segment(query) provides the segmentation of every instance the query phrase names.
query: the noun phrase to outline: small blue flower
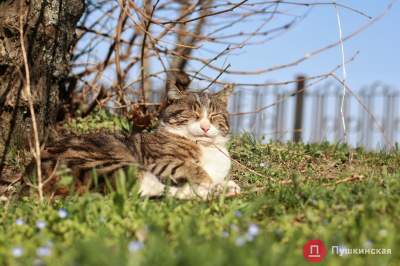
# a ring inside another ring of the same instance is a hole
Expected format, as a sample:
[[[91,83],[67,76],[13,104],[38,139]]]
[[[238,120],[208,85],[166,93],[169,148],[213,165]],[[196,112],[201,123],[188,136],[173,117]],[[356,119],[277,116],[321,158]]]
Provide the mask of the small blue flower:
[[[235,216],[238,218],[242,217],[242,215],[241,211],[237,210],[236,212],[235,210]]]
[[[36,227],[41,230],[45,228],[47,224],[46,223],[46,222],[42,220],[38,220],[36,223]]]
[[[128,250],[131,252],[135,252],[141,250],[144,246],[143,242],[139,241],[131,241],[128,245]]]
[[[222,236],[224,238],[228,238],[229,236],[229,232],[227,231],[223,231]]]
[[[258,225],[256,224],[250,224],[247,231],[247,234],[251,236],[256,236],[258,235],[260,230]]]
[[[50,256],[51,254],[51,248],[48,246],[43,246],[39,247],[36,251],[36,254],[40,257]]]
[[[22,247],[13,247],[11,251],[13,256],[16,257],[21,257],[24,253],[24,251]]]
[[[246,238],[242,236],[238,236],[240,237],[236,238],[235,243],[237,246],[243,246],[246,242]]]
[[[58,210],[58,216],[62,219],[66,218],[68,216],[68,212],[64,209],[62,208]]]
[[[17,218],[15,222],[16,224],[16,225],[20,226],[25,224],[24,220],[20,218],[18,218],[18,220]]]
[[[267,164],[263,162],[258,165],[261,167],[266,167],[267,165]]]

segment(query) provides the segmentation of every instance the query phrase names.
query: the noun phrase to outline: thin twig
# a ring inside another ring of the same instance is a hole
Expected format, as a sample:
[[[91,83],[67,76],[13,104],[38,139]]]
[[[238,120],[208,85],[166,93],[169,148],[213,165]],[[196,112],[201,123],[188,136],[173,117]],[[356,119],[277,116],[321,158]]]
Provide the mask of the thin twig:
[[[53,168],[52,172],[47,179],[43,181],[43,186],[53,179],[53,176],[54,178],[56,174],[58,169],[59,164],[59,160],[57,160],[55,166]]]
[[[196,72],[193,76],[193,79],[195,79],[198,74],[207,66],[211,63],[216,60],[221,56],[227,53],[230,49],[230,45],[228,45],[223,51],[219,53],[214,57],[206,63],[197,71]]]
[[[369,19],[372,19],[372,17],[367,14],[366,13],[356,9],[349,6],[343,5],[345,4],[336,3],[336,1],[330,2],[318,2],[306,3],[294,2],[275,0],[277,1],[272,1],[274,2],[282,4],[297,5],[301,5],[309,7],[309,6],[324,5],[334,5],[348,10],[356,13]]]
[[[152,20],[153,15],[157,5],[158,5],[159,1],[160,0],[157,0],[155,4],[154,3],[150,16],[150,20],[149,18],[146,24],[145,22],[145,29],[142,43],[141,52],[141,85],[142,101],[140,102],[146,102],[146,98],[145,81],[144,75],[145,77],[145,52],[147,36],[150,34],[149,31],[149,30]]]
[[[338,26],[339,32],[339,36],[341,52],[342,68],[342,79],[343,83],[345,83],[347,79],[347,74],[345,60],[345,56],[343,40],[342,32],[341,21],[338,8],[335,1],[334,0],[334,5],[336,12]],[[344,142],[347,142],[347,134],[345,117],[344,110],[344,106],[346,95],[346,89],[344,85],[343,86],[343,90],[342,94],[340,110],[342,122],[343,131],[344,135]]]
[[[28,101],[29,109],[31,117],[34,136],[34,143],[35,141],[34,150],[32,152],[35,159],[37,172],[37,182],[38,182],[37,186],[39,197],[40,202],[44,201],[43,200],[43,188],[41,166],[41,154],[39,136],[37,126],[36,119],[32,97],[31,92],[30,77],[30,73],[27,54],[25,46],[24,37],[24,16],[21,12],[20,17],[20,41],[23,58],[24,63],[25,75],[25,85],[24,90],[26,97]],[[22,6],[20,10],[23,10]]]
[[[231,65],[232,64],[228,64],[223,70],[224,71],[221,71],[209,85],[204,89],[201,91],[203,92],[209,89],[218,79],[222,74],[226,72],[226,71]]]
[[[337,185],[342,183],[346,183],[356,181],[360,181],[366,178],[364,177],[366,176],[360,175],[353,175],[350,177],[339,180],[334,183]]]
[[[172,24],[186,24],[197,20],[202,19],[206,17],[218,15],[223,13],[230,12],[237,8],[249,0],[245,0],[236,4],[230,8],[212,13],[207,14],[190,19],[182,21],[170,21],[160,23],[162,24]]]

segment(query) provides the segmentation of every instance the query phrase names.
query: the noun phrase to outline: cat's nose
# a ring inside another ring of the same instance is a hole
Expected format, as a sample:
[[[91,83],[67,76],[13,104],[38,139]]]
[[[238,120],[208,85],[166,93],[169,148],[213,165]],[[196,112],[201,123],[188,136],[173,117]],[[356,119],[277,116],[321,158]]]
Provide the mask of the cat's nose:
[[[209,128],[205,127],[201,127],[201,128],[205,133],[208,132]]]
[[[208,130],[210,129],[210,122],[208,120],[204,119],[200,121],[200,127],[205,133],[209,131]]]

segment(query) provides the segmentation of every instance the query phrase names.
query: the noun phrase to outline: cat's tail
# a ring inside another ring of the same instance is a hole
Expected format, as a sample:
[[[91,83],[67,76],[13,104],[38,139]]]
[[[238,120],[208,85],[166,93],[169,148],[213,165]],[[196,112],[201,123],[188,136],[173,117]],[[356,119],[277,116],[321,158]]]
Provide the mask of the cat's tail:
[[[93,172],[93,168],[98,175],[107,175],[121,168],[132,165],[138,165],[134,152],[127,136],[117,134],[100,132],[102,133],[93,133],[77,135],[73,134],[69,134],[62,136],[54,137],[45,147],[41,153],[42,174],[44,178],[48,178],[55,175],[62,165],[66,167],[71,171],[72,176],[76,177],[85,176]],[[36,163],[33,159],[25,170],[24,176],[36,176]]]
[[[137,164],[137,160],[133,152],[126,142],[126,137],[122,135],[107,133],[91,133],[93,134],[73,135],[64,136],[57,139],[45,147],[42,154],[42,160],[45,164],[49,161],[66,166],[72,170],[87,170],[96,169],[97,174],[106,174],[124,166]]]
[[[52,182],[47,182],[44,190],[53,191],[59,179],[58,173],[62,166],[64,166],[71,171],[76,187],[82,187],[83,191],[89,188],[91,183],[91,177],[94,169],[97,175],[102,176],[110,175],[117,170],[132,165],[138,166],[138,161],[134,153],[129,137],[123,135],[108,133],[93,133],[78,135],[70,134],[55,138],[50,143],[46,145],[41,154],[42,174],[43,180],[49,180]],[[28,177],[32,177],[36,176],[36,164],[34,159],[26,169],[22,183],[28,184],[30,178],[26,179]]]

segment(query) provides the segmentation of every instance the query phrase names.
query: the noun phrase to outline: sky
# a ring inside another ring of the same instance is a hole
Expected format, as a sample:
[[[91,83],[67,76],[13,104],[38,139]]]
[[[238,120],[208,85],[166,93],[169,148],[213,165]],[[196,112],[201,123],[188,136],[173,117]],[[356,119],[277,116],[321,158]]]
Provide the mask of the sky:
[[[265,44],[246,46],[218,59],[213,64],[220,67],[231,63],[231,70],[255,70],[290,63],[313,51],[339,40],[339,30],[336,11],[333,5],[314,5],[308,16],[283,34]],[[357,89],[365,85],[369,85],[376,81],[380,81],[395,88],[399,88],[400,82],[399,66],[400,62],[400,53],[396,47],[400,47],[400,33],[398,28],[400,24],[400,0],[398,0],[385,16],[364,31],[344,43],[344,55],[347,60],[359,52],[354,61],[346,64],[347,82],[352,89]],[[277,82],[293,80],[296,75],[301,74],[312,76],[328,72],[341,63],[342,55],[340,46],[338,45],[294,67],[284,68],[278,71],[255,75],[222,75],[220,80],[229,81],[235,83],[265,83],[271,81]],[[392,0],[337,0],[336,2],[353,8],[373,17],[382,13]],[[357,13],[343,8],[338,8],[343,36],[350,34],[369,22],[368,18]],[[202,43],[202,49],[197,49],[193,51],[195,55],[205,59],[210,59],[225,49],[227,45],[216,45],[208,43]],[[264,21],[255,19],[253,21],[242,23],[224,31],[219,34],[227,35],[239,32],[252,32]],[[307,7],[280,3],[279,11],[286,11],[291,14],[301,15],[307,10]],[[284,15],[274,17],[263,29],[271,29],[275,27],[284,25],[291,18]],[[196,71],[202,67],[202,73],[214,78],[219,73],[207,67],[203,68],[203,63],[192,61],[190,65],[191,70]],[[218,16],[210,20],[215,24],[205,29],[203,34],[207,35],[219,26],[215,19],[226,19],[225,16]],[[152,70],[156,72],[162,69],[157,60],[154,60]],[[108,46],[100,46],[97,52],[104,55]],[[296,1],[291,2],[304,3],[323,2],[327,3],[332,1]],[[235,15],[235,9],[228,14],[222,15]],[[256,0],[249,0],[248,3],[261,2]],[[204,50],[214,50],[213,54]],[[86,45],[84,40],[81,45]],[[136,80],[136,75],[131,78]],[[252,41],[258,41],[255,37]],[[341,70],[337,72],[341,76]],[[155,79],[154,82],[160,81]]]
[[[353,61],[346,65],[346,83],[355,92],[378,81],[390,86],[394,90],[400,92],[400,3],[395,3],[391,10],[381,19],[377,21],[365,30],[344,43],[344,53],[346,61],[359,52]],[[333,5],[315,6],[307,17],[291,30],[268,43],[257,46],[245,47],[236,55],[231,54],[216,64],[222,67],[224,60],[232,65],[230,69],[241,70],[252,70],[263,69],[278,65],[290,63],[313,51],[317,50],[339,40],[339,30],[336,10]],[[296,75],[301,74],[312,76],[329,72],[342,62],[341,46],[338,45],[294,67],[287,68],[261,75],[244,76],[224,74],[221,79],[240,83],[254,83],[277,82],[293,80]],[[346,36],[352,33],[370,21],[370,19],[345,9],[339,8],[339,15],[341,24],[342,36]],[[390,1],[376,0],[366,0],[362,1],[336,1],[340,3],[346,5],[363,12],[371,17],[375,17],[383,13]],[[375,104],[368,109],[376,116],[380,123],[384,123],[385,114],[381,112],[384,108],[380,99],[374,99]],[[373,122],[369,122],[370,130],[374,135],[371,140],[370,147],[383,145],[382,135]],[[361,109],[359,113],[352,112],[353,119],[366,113],[354,99],[351,103],[353,109]],[[349,134],[349,142],[357,147],[360,141],[358,133],[353,135]],[[257,28],[257,22],[244,24],[244,30]],[[285,122],[289,129],[293,123],[286,114]],[[329,102],[329,110],[337,110],[333,102]],[[311,128],[306,124],[311,122],[312,118],[305,121],[305,128]],[[337,75],[342,79],[342,70],[337,70]],[[245,111],[253,110],[255,106],[249,106]],[[295,85],[289,84],[286,89],[292,89]],[[215,77],[215,73],[209,72],[209,76]],[[398,141],[398,130],[396,136],[392,139]],[[321,88],[325,88],[323,81]],[[304,131],[304,135],[310,134]]]
[[[228,64],[232,65],[230,70],[253,71],[291,63],[303,57],[307,54],[326,46],[339,40],[339,31],[337,15],[335,7],[331,4],[314,6],[305,19],[278,37],[261,45],[245,46],[215,60],[212,64],[222,68]],[[362,32],[344,42],[344,52],[345,60],[349,59],[359,52],[353,61],[346,64],[346,82],[354,93],[364,87],[379,81],[400,93],[400,29],[400,0],[397,0],[387,14]],[[337,45],[295,66],[263,74],[247,75],[236,75],[223,74],[218,80],[235,83],[260,83],[291,81],[299,74],[314,76],[330,72],[334,68],[342,62],[341,46]],[[349,6],[364,13],[373,18],[383,13],[391,1],[387,0],[364,0],[342,1],[336,0],[337,3]],[[370,21],[369,18],[343,8],[338,8],[342,33],[344,37],[359,29]],[[226,44],[220,45],[205,43],[202,49],[193,50],[194,56],[206,59],[210,59],[226,48]],[[367,108],[383,124],[388,116],[383,101],[374,97],[372,105]],[[246,22],[227,30],[222,33],[227,35],[239,32],[253,32],[264,21],[259,19],[250,22]],[[195,72],[202,68],[202,73],[210,77],[216,77],[220,72],[211,69],[196,61],[191,61],[187,70]],[[348,103],[354,108],[345,114],[350,115],[353,120],[360,119],[366,113],[359,103],[353,102]],[[279,11],[300,15],[308,9],[301,6],[288,5],[281,3]],[[382,143],[382,136],[375,123],[366,124],[370,132],[374,133],[373,142]],[[391,123],[395,124],[396,134],[393,140],[400,141],[400,121],[399,112],[395,111]],[[267,30],[285,24],[285,16],[277,16],[266,26]],[[254,111],[255,105],[244,96],[245,109],[239,111]],[[105,82],[114,80],[115,71],[111,69],[102,76]],[[195,80],[191,85],[192,89],[204,88],[209,84],[208,80],[203,84]],[[213,20],[213,24],[205,29],[204,36],[221,26]],[[335,102],[325,104],[324,108],[332,111],[338,108]],[[163,88],[162,80],[153,78],[153,87]],[[326,3],[331,1],[320,1],[296,0],[297,3]],[[151,70],[157,72],[162,69],[160,65],[155,65],[159,60],[154,60]],[[293,124],[288,115],[285,115],[285,122],[290,129]],[[325,82],[321,82],[321,86],[314,87],[320,92],[326,89]],[[104,50],[101,45],[97,52],[104,55],[108,46],[104,45]],[[136,80],[139,72],[129,75],[128,80]],[[350,135],[349,141],[357,145],[359,137],[352,139]],[[273,107],[258,114],[262,115],[269,111],[274,112]],[[295,84],[288,84],[286,89],[290,90],[294,88]],[[341,78],[342,73],[339,69],[336,74]],[[304,128],[313,128],[305,122]],[[235,10],[228,14],[235,16]],[[249,2],[261,2],[257,0],[249,0]],[[291,109],[295,105],[292,98]],[[263,117],[273,117],[270,113]],[[361,111],[356,112],[356,107]],[[312,116],[307,120],[312,121]]]
[[[361,33],[344,43],[344,53],[347,60],[359,51],[358,55],[353,62],[346,65],[347,79],[349,86],[356,90],[362,86],[371,84],[376,81],[380,81],[395,88],[400,89],[400,54],[399,50],[400,44],[400,3],[397,2],[389,12],[380,20]],[[315,6],[308,17],[287,33],[264,45],[246,47],[237,55],[230,55],[227,60],[232,69],[254,70],[292,62],[308,53],[339,40],[339,31],[336,10],[332,5]],[[337,46],[295,67],[284,69],[264,75],[240,76],[230,77],[225,75],[222,79],[227,80],[234,78],[236,82],[259,82],[292,80],[295,75],[302,73],[310,76],[328,72],[336,66],[341,63],[341,53],[340,46]],[[339,9],[339,14],[343,36],[350,34],[369,21],[370,19],[345,9]],[[382,13],[390,1],[382,0],[365,0],[361,1],[336,1],[352,7],[374,17]],[[257,27],[248,23],[245,27]],[[336,72],[341,75],[341,71]]]

